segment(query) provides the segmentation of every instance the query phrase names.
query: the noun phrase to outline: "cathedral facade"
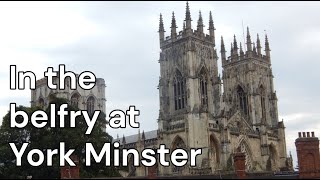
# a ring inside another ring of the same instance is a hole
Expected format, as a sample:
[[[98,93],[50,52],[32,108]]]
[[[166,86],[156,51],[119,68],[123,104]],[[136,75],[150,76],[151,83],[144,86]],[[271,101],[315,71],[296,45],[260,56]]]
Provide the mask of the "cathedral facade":
[[[231,46],[231,51],[228,57],[226,50],[224,40],[216,37],[214,23],[210,12],[209,17],[208,34],[204,34],[204,23],[200,12],[197,24],[197,29],[192,29],[191,23],[192,21],[188,2],[182,31],[178,32],[174,13],[172,17],[170,36],[165,36],[164,22],[160,13],[159,38],[161,51],[159,60],[160,70],[159,90],[160,106],[158,121],[158,130],[140,133],[136,135],[115,139],[121,142],[122,147],[134,147],[138,149],[159,147],[160,144],[164,144],[172,150],[179,148],[189,149],[194,148],[202,148],[202,154],[197,157],[197,167],[186,166],[182,167],[174,167],[171,162],[169,167],[157,165],[158,176],[180,174],[184,175],[193,174],[214,174],[220,172],[233,171],[233,153],[238,152],[244,152],[246,159],[245,163],[247,172],[280,171],[292,167],[292,160],[287,155],[284,123],[278,119],[277,97],[273,82],[273,75],[271,67],[271,56],[268,38],[266,34],[263,43],[258,34],[255,42],[247,27],[246,44],[238,43],[235,36]],[[141,166],[129,169],[129,175],[141,176],[146,175],[147,169]],[[217,39],[221,40],[220,54],[218,55],[216,44]],[[222,65],[222,78],[218,73],[218,59]]]

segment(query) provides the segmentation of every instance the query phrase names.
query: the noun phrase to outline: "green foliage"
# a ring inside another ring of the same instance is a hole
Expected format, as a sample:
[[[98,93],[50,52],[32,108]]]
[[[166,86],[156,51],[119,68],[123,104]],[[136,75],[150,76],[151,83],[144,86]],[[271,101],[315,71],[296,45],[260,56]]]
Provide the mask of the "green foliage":
[[[55,128],[50,128],[50,106],[45,110],[49,119],[47,125],[43,128],[39,129],[34,127],[29,123],[26,127],[21,129],[17,128],[10,128],[10,111],[4,116],[2,125],[0,128],[0,178],[26,178],[26,176],[31,176],[34,178],[60,178],[59,156],[53,156],[53,166],[49,167],[46,164],[46,157],[43,165],[36,167],[32,167],[27,161],[27,153],[32,149],[41,149],[46,155],[46,149],[59,149],[60,142],[65,142],[66,148],[66,152],[70,149],[75,149],[74,154],[78,156],[80,160],[80,175],[82,178],[97,177],[121,176],[114,167],[106,167],[104,162],[96,163],[92,163],[92,166],[86,168],[84,160],[85,154],[85,143],[88,142],[92,143],[98,153],[106,142],[112,142],[112,137],[101,129],[106,126],[106,115],[101,112],[90,135],[85,134],[87,126],[83,116],[78,116],[76,119],[76,128],[70,128],[70,117],[65,115],[65,128],[60,128],[60,119],[57,113],[61,105],[67,103],[66,99],[57,98],[53,96],[50,103],[56,104],[56,113],[55,122],[56,124]],[[30,143],[25,152],[22,158],[22,167],[16,167],[15,156],[9,145],[10,142],[14,142],[19,150],[24,142]],[[34,111],[39,110],[39,107],[28,108],[28,107],[18,106],[15,111],[22,110],[28,114],[30,120],[31,116]],[[71,110],[76,111],[78,109],[69,105],[66,110]],[[22,117],[17,115],[16,120],[17,122],[22,121]]]

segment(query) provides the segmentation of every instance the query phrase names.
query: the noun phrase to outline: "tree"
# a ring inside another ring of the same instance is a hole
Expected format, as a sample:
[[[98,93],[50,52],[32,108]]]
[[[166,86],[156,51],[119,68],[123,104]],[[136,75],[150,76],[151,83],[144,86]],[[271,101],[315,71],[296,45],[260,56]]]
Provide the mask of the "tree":
[[[38,129],[29,124],[24,128],[10,128],[10,111],[4,116],[2,125],[0,128],[0,178],[25,178],[30,175],[34,178],[60,178],[59,156],[53,156],[53,166],[49,167],[46,164],[46,158],[44,164],[37,167],[30,166],[27,160],[27,153],[32,149],[40,149],[45,153],[47,149],[59,149],[60,142],[65,142],[67,152],[70,149],[75,149],[74,154],[78,156],[80,160],[80,177],[121,176],[113,166],[107,167],[105,166],[105,162],[93,163],[90,167],[86,167],[84,163],[85,153],[85,142],[91,142],[96,149],[101,149],[104,143],[112,142],[112,137],[102,130],[106,123],[106,116],[104,113],[100,112],[99,116],[90,135],[85,134],[87,126],[83,116],[78,116],[76,119],[76,128],[70,128],[70,119],[69,115],[65,116],[65,128],[60,128],[60,120],[57,112],[56,112],[55,123],[56,125],[54,129],[50,127],[51,118],[50,113],[50,105],[45,111],[48,115],[49,119],[47,124],[44,128]],[[30,143],[29,144],[22,158],[22,166],[17,168],[15,160],[16,158],[8,143],[14,142],[19,150],[24,142]],[[67,99],[58,98],[54,96],[50,96],[50,104],[56,104],[56,111],[59,110],[61,105],[67,103]],[[40,109],[39,107],[31,107],[18,106],[15,111],[21,110],[25,111],[28,115],[30,119],[33,112]],[[69,105],[65,110],[72,111],[77,111],[78,109]],[[21,116],[16,116],[16,122],[22,121]]]

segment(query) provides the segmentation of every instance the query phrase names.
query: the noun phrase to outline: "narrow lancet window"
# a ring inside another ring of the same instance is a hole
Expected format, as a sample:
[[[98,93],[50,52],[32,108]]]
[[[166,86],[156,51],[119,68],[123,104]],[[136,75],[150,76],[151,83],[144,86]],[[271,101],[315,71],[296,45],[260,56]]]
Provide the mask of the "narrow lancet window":
[[[243,89],[239,86],[238,85],[238,90],[237,90],[239,101],[239,105],[242,112],[246,115],[248,115],[248,103],[247,96]]]
[[[201,104],[203,105],[207,105],[208,103],[208,93],[207,84],[208,84],[207,80],[207,76],[204,70],[202,68],[200,75],[200,92]]]
[[[174,100],[175,110],[184,109],[186,106],[186,91],[185,93],[186,87],[185,89],[186,83],[185,78],[183,78],[181,73],[177,69],[176,74],[174,80]]]

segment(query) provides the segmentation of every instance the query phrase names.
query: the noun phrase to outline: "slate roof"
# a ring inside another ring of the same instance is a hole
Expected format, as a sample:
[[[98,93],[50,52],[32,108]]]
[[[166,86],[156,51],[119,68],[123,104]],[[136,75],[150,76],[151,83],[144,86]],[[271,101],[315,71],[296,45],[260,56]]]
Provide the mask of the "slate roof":
[[[157,132],[159,131],[155,130],[151,130],[153,131],[144,132],[145,136],[145,140],[153,139],[157,138]],[[135,135],[125,136],[126,145],[127,144],[134,143],[138,141],[138,134],[133,134]],[[117,141],[121,143],[119,144],[122,145],[122,141],[123,137],[118,137],[120,138],[116,138],[112,141],[115,142]],[[142,138],[142,131],[140,134],[140,138]]]

